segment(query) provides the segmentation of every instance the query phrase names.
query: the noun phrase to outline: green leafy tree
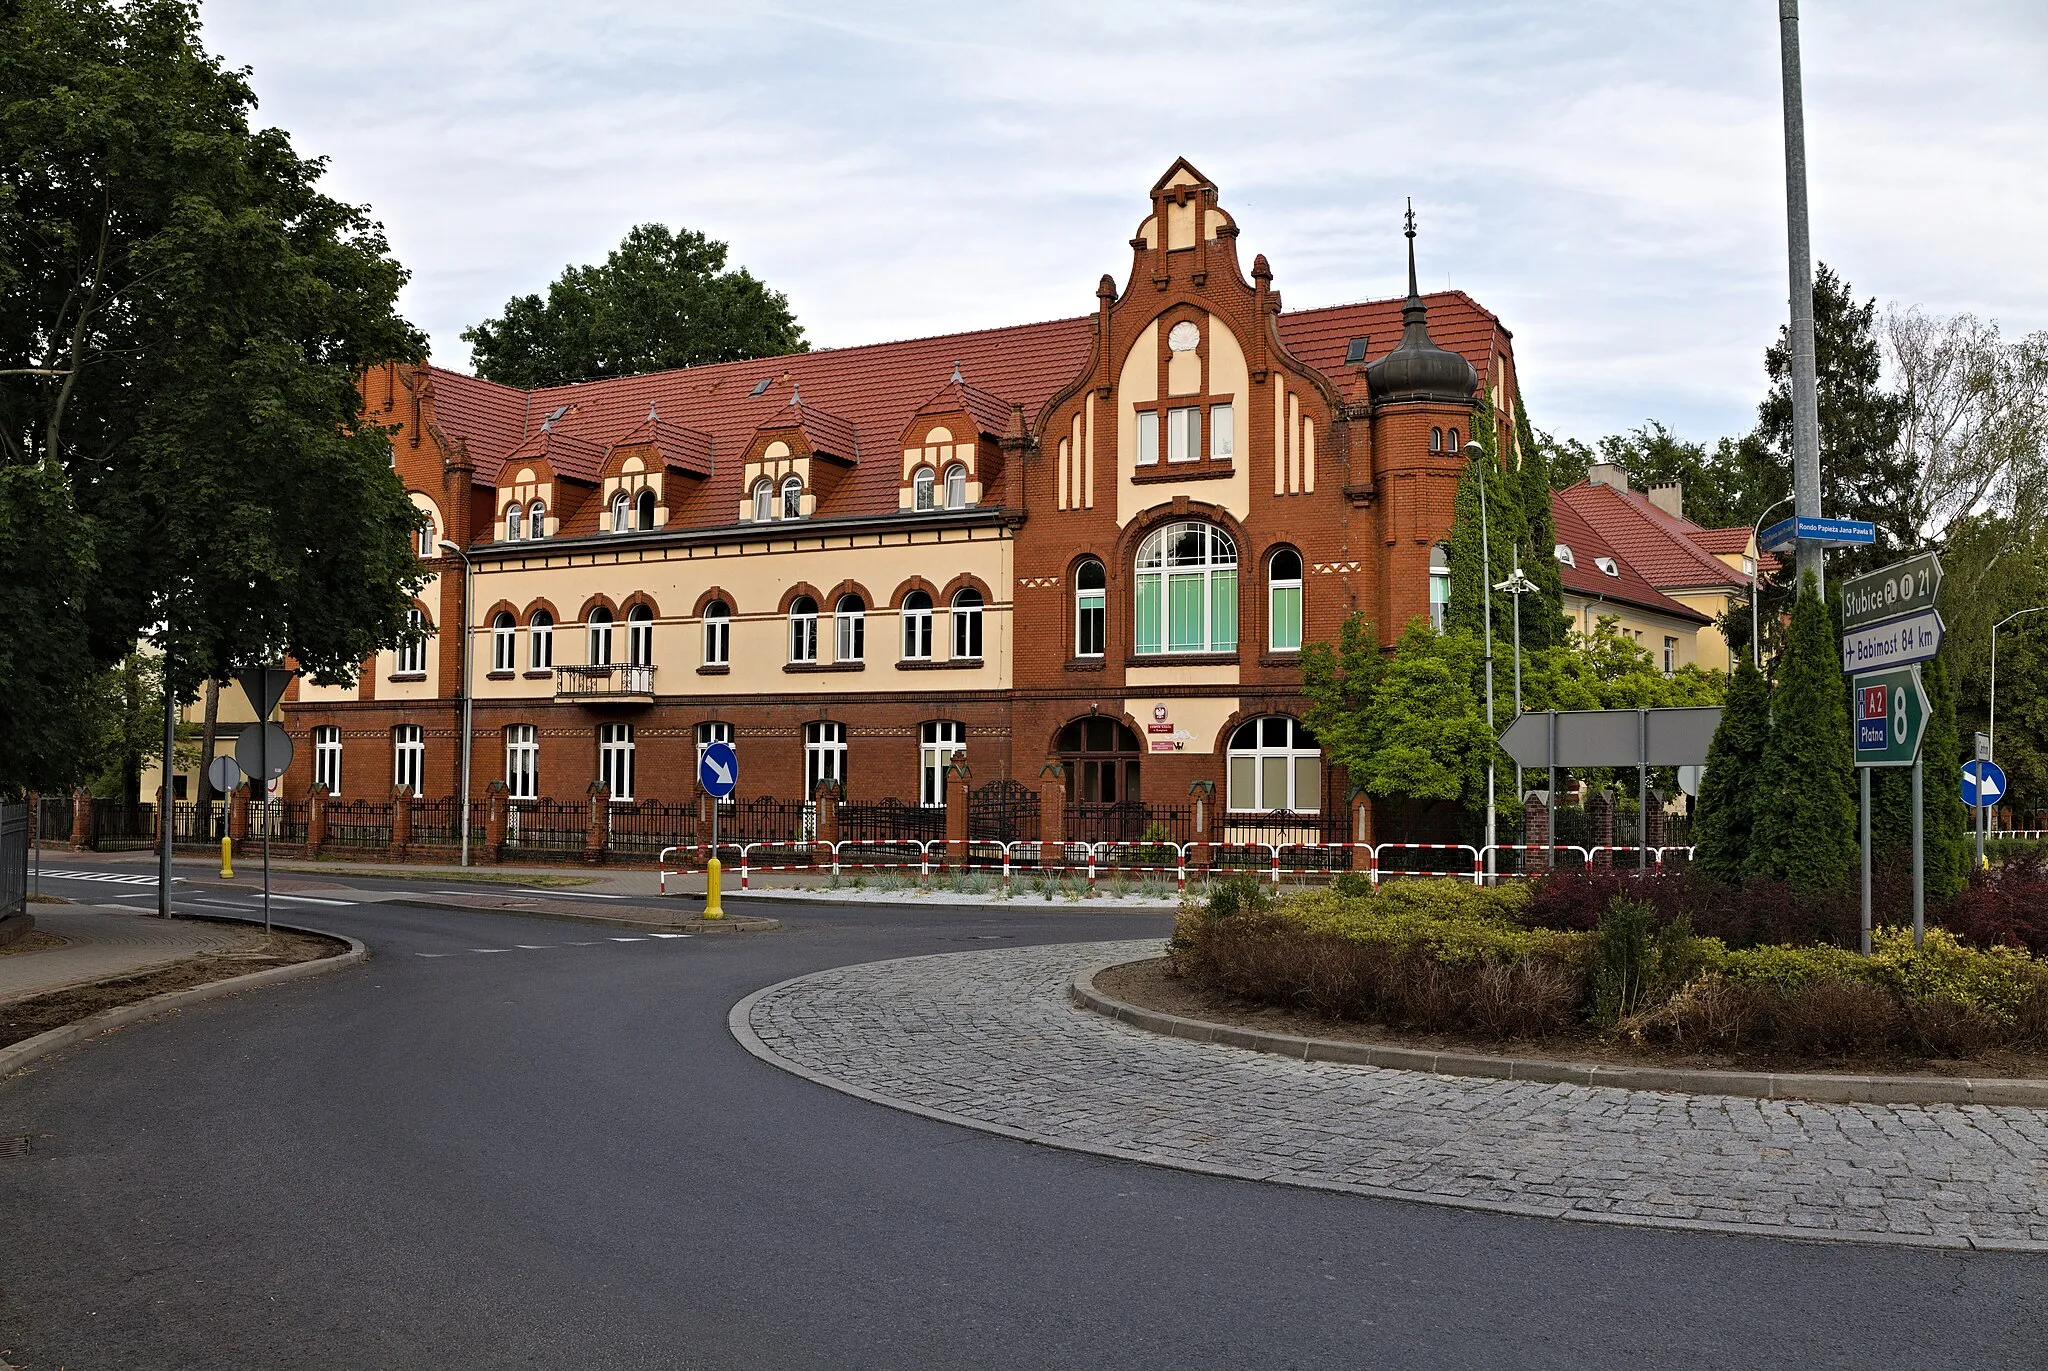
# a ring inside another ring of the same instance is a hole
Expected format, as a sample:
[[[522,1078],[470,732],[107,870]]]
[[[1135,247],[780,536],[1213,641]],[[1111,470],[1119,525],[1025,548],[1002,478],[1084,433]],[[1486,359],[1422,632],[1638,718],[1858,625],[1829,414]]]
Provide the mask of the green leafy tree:
[[[1624,468],[1633,486],[1644,490],[1673,483],[1681,486],[1684,516],[1706,527],[1729,527],[1749,524],[1762,510],[1749,495],[1757,479],[1756,464],[1762,451],[1754,445],[1724,437],[1711,447],[1697,441],[1684,439],[1653,419],[1626,434],[1606,436],[1598,445],[1599,459]]]
[[[81,762],[92,750],[96,668],[86,621],[95,569],[88,526],[76,509],[64,473],[54,461],[0,465],[0,621],[8,625],[0,640],[0,796],[23,789],[60,791],[81,778]]]
[[[1482,402],[1472,417],[1473,440],[1482,450],[1468,461],[1457,485],[1449,544],[1450,598],[1446,613],[1446,627],[1482,636],[1488,593],[1487,574],[1496,583],[1507,578],[1518,544],[1527,534],[1518,486],[1502,468],[1494,448],[1494,425],[1489,406]],[[1505,594],[1490,595],[1497,662],[1512,633],[1512,597]],[[1485,535],[1482,557],[1482,529]]]
[[[1855,778],[1834,621],[1812,577],[1808,577],[1795,604],[1788,639],[1772,701],[1770,737],[1755,781],[1758,793],[1746,870],[1751,874],[1781,878],[1799,888],[1818,889],[1845,883],[1857,863]]]
[[[411,595],[426,579],[411,546],[419,518],[392,470],[387,433],[363,420],[355,379],[368,365],[421,355],[422,338],[393,311],[403,274],[365,213],[317,191],[325,163],[297,156],[282,131],[252,129],[250,85],[200,47],[195,7],[175,0],[17,0],[0,18],[0,408],[0,466],[63,472],[92,576],[68,612],[85,627],[94,662],[111,667],[146,633],[168,653],[179,692],[238,663],[288,653],[325,680],[351,680],[361,660],[401,636]],[[33,759],[82,726],[41,706],[78,706],[38,694],[38,714],[20,721],[33,736],[6,745]],[[70,574],[35,561],[0,561],[0,585]],[[23,772],[0,772],[0,785],[20,782]]]
[[[635,225],[602,265],[567,267],[546,293],[515,296],[501,315],[463,331],[478,373],[492,380],[524,388],[806,351],[808,346],[783,293],[773,290],[742,268],[727,269],[728,246],[689,228],[673,231],[661,224]]]
[[[1599,458],[1591,446],[1576,438],[1561,438],[1541,430],[1534,430],[1534,437],[1543,457],[1543,463],[1553,490],[1562,490],[1586,480],[1591,467]]]
[[[1524,647],[1551,648],[1565,643],[1570,623],[1563,614],[1561,575],[1555,555],[1557,540],[1551,499],[1554,488],[1549,445],[1540,440],[1529,420],[1525,405],[1518,394],[1515,405],[1516,449],[1520,464],[1514,476],[1523,524],[1517,544],[1522,572],[1538,589],[1521,596],[1521,636]]]
[[[1365,757],[1369,749],[1372,694],[1385,667],[1385,658],[1371,622],[1356,612],[1345,618],[1335,643],[1314,640],[1303,645],[1301,657],[1303,693],[1308,702],[1302,719],[1316,735],[1328,758],[1348,767]]]
[[[1943,653],[1922,666],[1923,683],[1929,696],[1930,712],[1923,741],[1923,850],[1928,898],[1945,901],[1960,893],[1966,881],[1974,853],[1969,826],[1970,812],[1962,803],[1960,791],[1960,767],[1970,754],[1959,735],[1953,676]]]
[[[1481,667],[1482,647],[1466,632],[1437,633],[1419,621],[1410,624],[1374,685],[1368,723],[1368,750],[1351,772],[1353,783],[1373,796],[1462,801],[1472,809],[1484,808],[1484,767],[1492,742],[1487,730],[1483,700],[1473,686]]]
[[[1745,657],[1739,660],[1729,686],[1723,715],[1711,744],[1698,798],[1694,861],[1704,870],[1730,883],[1741,880],[1751,848],[1757,805],[1756,779],[1760,773],[1770,736],[1770,689],[1764,675]]]

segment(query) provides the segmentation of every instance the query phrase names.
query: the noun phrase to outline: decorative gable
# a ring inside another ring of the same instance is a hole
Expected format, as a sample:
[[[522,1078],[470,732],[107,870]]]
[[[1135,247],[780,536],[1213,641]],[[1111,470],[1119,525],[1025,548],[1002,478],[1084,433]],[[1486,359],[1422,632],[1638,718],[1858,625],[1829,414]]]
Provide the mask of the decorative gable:
[[[742,463],[739,521],[762,522],[763,489],[769,490],[769,519],[812,518],[859,460],[857,432],[849,420],[803,404],[799,394],[793,391],[790,405],[759,426],[749,444]],[[789,498],[791,477],[799,483],[794,501]]]
[[[915,513],[983,504],[990,492],[1000,500],[1004,466],[1002,438],[1015,408],[1000,397],[967,384],[956,367],[950,379],[915,413],[901,437],[902,464],[898,508]]]

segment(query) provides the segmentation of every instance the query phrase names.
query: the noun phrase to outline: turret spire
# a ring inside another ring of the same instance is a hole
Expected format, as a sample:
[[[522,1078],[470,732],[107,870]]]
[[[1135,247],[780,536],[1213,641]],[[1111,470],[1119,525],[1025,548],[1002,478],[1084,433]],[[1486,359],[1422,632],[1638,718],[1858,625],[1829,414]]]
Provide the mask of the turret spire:
[[[1389,355],[1367,369],[1368,388],[1375,402],[1417,399],[1469,401],[1477,389],[1477,370],[1463,357],[1440,348],[1429,335],[1427,307],[1419,292],[1415,253],[1415,216],[1410,198],[1404,212],[1404,235],[1407,239],[1408,293],[1402,312],[1404,326],[1401,341]]]

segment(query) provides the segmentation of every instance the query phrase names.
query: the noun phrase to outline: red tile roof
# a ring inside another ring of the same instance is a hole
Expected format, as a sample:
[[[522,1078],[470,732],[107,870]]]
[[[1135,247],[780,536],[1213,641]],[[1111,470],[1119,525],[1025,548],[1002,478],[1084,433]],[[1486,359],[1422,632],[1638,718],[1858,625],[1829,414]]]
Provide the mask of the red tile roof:
[[[1615,601],[1702,625],[1711,622],[1711,618],[1667,596],[1655,588],[1565,497],[1570,492],[1555,492],[1552,501],[1557,542],[1571,548],[1575,564],[1558,563],[1562,587],[1569,593]],[[1599,568],[1597,558],[1611,558],[1617,574],[1610,576]]]
[[[1694,536],[1704,530],[1690,520],[1675,517],[1651,504],[1643,492],[1622,492],[1606,484],[1585,482],[1558,492],[1558,502],[1570,507],[1649,582],[1660,589],[1718,586],[1745,587],[1748,579],[1700,545]]]
[[[709,527],[733,523],[740,498],[740,456],[757,430],[781,418],[798,390],[814,442],[831,452],[834,441],[871,454],[894,452],[904,430],[959,368],[965,407],[985,432],[1002,433],[1013,403],[1035,424],[1039,410],[1087,364],[1091,343],[1090,315],[1030,324],[583,382],[525,392],[453,371],[429,368],[436,423],[449,440],[465,440],[480,485],[495,485],[504,461],[536,451],[541,419],[564,406],[570,407],[553,426],[553,456],[560,473],[594,480],[600,456],[643,423],[651,405],[664,423],[710,436],[714,470],[671,516],[670,527]],[[1400,335],[1400,299],[1315,308],[1281,315],[1278,329],[1288,352],[1342,384],[1346,346],[1352,337],[1369,336],[1374,360],[1391,350]],[[1432,333],[1440,345],[1463,354],[1486,377],[1507,333],[1495,317],[1459,291],[1427,295]],[[900,508],[898,463],[872,460],[856,465],[818,512],[824,516],[873,516]],[[751,393],[766,378],[766,391]]]

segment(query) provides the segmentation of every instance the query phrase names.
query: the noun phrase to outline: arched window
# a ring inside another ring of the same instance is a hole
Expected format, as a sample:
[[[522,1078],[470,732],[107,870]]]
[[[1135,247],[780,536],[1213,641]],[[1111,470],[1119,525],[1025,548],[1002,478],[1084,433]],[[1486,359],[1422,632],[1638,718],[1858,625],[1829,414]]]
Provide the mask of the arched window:
[[[631,666],[644,668],[652,666],[652,657],[654,617],[652,609],[644,604],[633,606],[628,615],[628,662]]]
[[[947,469],[945,475],[945,501],[947,510],[956,510],[965,508],[967,502],[966,495],[966,470],[963,464],[954,464]]]
[[[1449,549],[1444,543],[1432,546],[1430,557],[1429,589],[1430,621],[1433,628],[1440,632],[1444,629],[1450,596],[1451,575],[1448,557]]]
[[[516,620],[510,612],[501,611],[494,618],[492,624],[492,670],[496,672],[511,672],[516,669]]]
[[[730,636],[730,609],[721,601],[714,601],[705,607],[703,615],[703,666],[724,666],[729,664]]]
[[[1142,745],[1135,733],[1115,718],[1093,716],[1074,721],[1059,732],[1055,748],[1067,764],[1069,800],[1081,804],[1112,804],[1139,801]]]
[[[807,801],[814,797],[819,783],[828,779],[839,786],[843,797],[846,775],[846,725],[838,722],[815,722],[805,725],[805,745],[806,779],[804,796]]]
[[[774,517],[774,485],[768,478],[762,478],[755,483],[752,493],[753,521],[759,523],[770,522]]]
[[[508,541],[522,541],[524,521],[522,507],[515,503],[508,507],[505,514],[506,536]]]
[[[932,650],[933,606],[930,596],[922,590],[910,592],[903,600],[901,612],[903,635],[902,655],[905,659],[922,660],[931,658]]]
[[[936,507],[934,474],[931,468],[920,466],[913,475],[913,508],[917,511],[931,511]]]
[[[1463,455],[1460,440],[1460,431],[1455,427],[1448,430],[1446,446],[1446,451],[1453,454]]]
[[[1321,758],[1318,741],[1299,722],[1284,716],[1270,716],[1245,722],[1233,732],[1228,751],[1228,808],[1238,812],[1292,811],[1298,813],[1320,812]]]
[[[427,521],[419,528],[417,536],[418,555],[423,558],[430,558],[436,555],[438,550],[436,532],[432,519],[428,517]]]
[[[944,772],[954,753],[964,747],[964,724],[957,721],[931,721],[920,726],[920,803],[926,807],[941,806],[945,803]]]
[[[787,520],[798,519],[802,517],[803,484],[800,478],[793,474],[784,479],[781,489],[781,503],[780,518]]]
[[[1443,450],[1443,430],[1439,427],[1431,427],[1429,442],[1429,452],[1438,453]]]
[[[1274,552],[1269,560],[1269,603],[1268,616],[1270,649],[1275,652],[1297,652],[1301,647],[1303,606],[1302,561],[1298,552],[1290,548],[1283,548]]]
[[[633,725],[625,723],[608,723],[600,726],[599,736],[600,754],[600,780],[613,801],[629,801],[634,798],[635,752]]]
[[[528,538],[536,540],[546,537],[546,515],[545,506],[538,500],[530,505],[528,513]]]
[[[613,660],[612,651],[613,617],[610,611],[602,607],[591,609],[586,621],[588,642],[588,664],[594,666],[610,665]]]
[[[548,610],[540,609],[533,612],[529,622],[529,667],[534,670],[552,669],[552,646],[554,621]]]
[[[1106,634],[1106,576],[1101,562],[1089,560],[1080,564],[1075,573],[1075,619],[1074,652],[1077,657],[1100,657],[1104,655]]]
[[[952,632],[952,660],[979,659],[983,654],[983,598],[979,592],[971,588],[965,588],[956,593],[950,605],[950,617]]]
[[[859,595],[848,594],[840,597],[835,607],[835,660],[839,662],[858,662],[864,659],[864,635],[865,603]]]
[[[636,527],[643,532],[656,528],[656,499],[652,488],[643,488],[636,499]]]
[[[789,661],[793,663],[816,663],[818,654],[817,629],[818,607],[816,601],[806,595],[797,597],[791,604],[789,610]]]
[[[396,654],[396,672],[401,675],[423,675],[427,668],[427,639],[432,634],[423,611],[415,607],[407,611],[407,639],[398,646]]]
[[[1145,539],[1138,554],[1134,592],[1134,649],[1137,654],[1234,652],[1237,647],[1237,555],[1234,543],[1222,529],[1205,523],[1183,522],[1160,528]]]
[[[620,490],[612,498],[610,505],[610,532],[621,533],[629,531],[629,498],[626,492]]]

